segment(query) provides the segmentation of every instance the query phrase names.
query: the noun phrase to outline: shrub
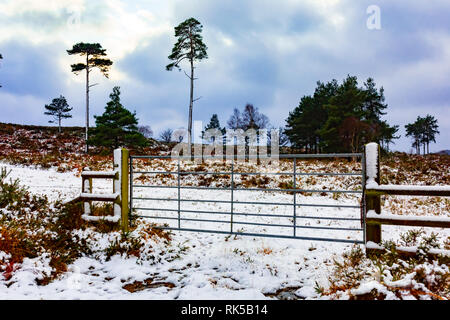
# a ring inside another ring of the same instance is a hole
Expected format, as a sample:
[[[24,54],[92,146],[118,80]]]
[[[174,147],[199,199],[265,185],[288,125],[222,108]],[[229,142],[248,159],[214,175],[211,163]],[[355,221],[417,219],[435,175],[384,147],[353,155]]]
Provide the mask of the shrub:
[[[350,299],[386,299],[386,292],[390,292],[400,299],[412,296],[419,300],[427,297],[431,299],[450,299],[450,258],[446,256],[429,254],[431,249],[439,248],[439,240],[436,234],[426,235],[423,230],[411,231],[401,234],[399,244],[392,241],[383,241],[384,252],[380,254],[373,254],[367,257],[360,247],[353,247],[350,252],[345,252],[342,257],[342,262],[335,260],[333,271],[329,278],[330,285],[328,289],[321,288],[321,294],[335,297],[344,292],[348,294]],[[383,293],[375,288],[363,294],[353,294],[353,289],[359,288],[363,284],[374,280],[384,287]],[[397,251],[397,245],[406,246],[413,246],[418,248],[416,255],[404,256]]]
[[[133,237],[128,234],[122,234],[121,239],[115,239],[106,250],[106,259],[107,261],[111,259],[111,257],[117,254],[121,255],[125,255],[127,257],[134,256],[140,258],[140,250],[143,246],[143,242],[139,238]]]
[[[0,208],[5,208],[7,205],[11,205],[23,198],[26,194],[26,190],[19,185],[19,180],[12,181],[12,178],[8,183],[7,179],[11,171],[7,171],[3,166],[0,170]]]

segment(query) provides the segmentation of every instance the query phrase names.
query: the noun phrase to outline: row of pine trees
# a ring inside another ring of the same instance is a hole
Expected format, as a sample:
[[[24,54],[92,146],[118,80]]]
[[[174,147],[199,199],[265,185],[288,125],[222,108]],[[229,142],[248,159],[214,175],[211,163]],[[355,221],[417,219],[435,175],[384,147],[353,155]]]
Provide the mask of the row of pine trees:
[[[374,80],[370,78],[360,87],[356,77],[348,76],[340,85],[335,79],[327,83],[317,82],[317,86],[313,95],[302,97],[297,107],[291,112],[286,120],[286,128],[280,128],[280,145],[285,145],[290,142],[292,147],[306,153],[335,152],[359,152],[364,144],[375,140],[387,151],[394,140],[399,138],[397,134],[399,126],[392,126],[380,118],[386,114],[387,105],[385,101],[383,88],[377,89]],[[115,87],[106,106],[104,114],[96,117],[96,127],[90,129],[88,143],[92,145],[116,148],[121,145],[147,146],[147,140],[144,136],[143,128],[152,135],[150,128],[138,127],[136,112],[132,113],[123,106],[120,100],[120,87]],[[227,130],[271,129],[269,118],[251,104],[246,104],[242,111],[235,107],[225,126],[222,128],[217,114],[213,114],[209,122],[205,127],[201,137],[208,129],[217,129],[223,134],[223,143],[227,143],[226,136]],[[406,135],[414,140],[412,144],[418,154],[422,145],[424,154],[429,152],[429,144],[436,141],[436,135],[439,134],[437,121],[431,114],[423,118],[419,116],[415,122],[406,125]],[[64,97],[54,98],[50,105],[46,105],[46,114],[53,117],[52,122],[57,122],[61,129],[61,119],[70,118],[71,108]],[[168,129],[161,133],[160,140],[170,142],[174,140],[174,130]],[[183,135],[180,135],[177,141],[182,141]]]
[[[289,115],[285,132],[294,147],[313,153],[322,152],[360,152],[363,145],[370,142],[377,142],[388,148],[390,143],[398,137],[394,136],[398,130],[398,126],[392,126],[380,118],[386,114],[386,106],[383,88],[377,89],[374,81],[371,77],[360,87],[355,76],[348,76],[340,85],[335,79],[327,83],[318,82],[314,94],[302,97],[298,106]]]
[[[375,82],[371,77],[360,86],[355,76],[348,76],[340,85],[336,79],[326,83],[318,82],[313,95],[302,96],[298,106],[288,115],[285,128],[280,128],[280,145],[284,145],[290,142],[291,147],[306,153],[320,153],[361,152],[363,145],[369,142],[378,142],[385,151],[389,151],[389,147],[395,140],[400,138],[398,125],[391,125],[381,118],[387,114],[383,87],[377,89]],[[213,115],[205,130],[213,128],[221,130],[224,135],[227,129],[265,129],[270,128],[269,119],[251,104],[247,104],[242,113],[238,109],[234,110],[227,123],[227,128],[221,128],[217,114]],[[439,134],[437,121],[431,114],[423,118],[419,116],[416,121],[405,126],[407,137],[413,137],[412,145],[420,155],[420,146],[423,145],[423,154],[429,153],[429,142],[436,142],[436,135]]]

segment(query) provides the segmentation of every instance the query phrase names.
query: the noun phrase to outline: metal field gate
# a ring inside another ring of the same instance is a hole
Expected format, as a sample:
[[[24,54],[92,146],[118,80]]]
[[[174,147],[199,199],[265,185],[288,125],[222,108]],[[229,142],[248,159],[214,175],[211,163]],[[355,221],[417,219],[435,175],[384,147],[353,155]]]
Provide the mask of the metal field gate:
[[[362,196],[365,183],[364,153],[349,153],[347,154],[299,154],[279,155],[278,165],[274,167],[244,158],[222,159],[204,157],[199,158],[160,156],[130,156],[130,212],[132,217],[150,219],[158,228],[183,231],[218,233],[222,234],[354,243],[365,243],[365,226]]]

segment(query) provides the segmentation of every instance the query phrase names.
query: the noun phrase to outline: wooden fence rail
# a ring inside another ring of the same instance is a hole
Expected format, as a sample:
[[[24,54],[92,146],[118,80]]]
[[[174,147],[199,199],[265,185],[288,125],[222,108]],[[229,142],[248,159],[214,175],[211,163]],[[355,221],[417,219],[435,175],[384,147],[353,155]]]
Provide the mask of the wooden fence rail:
[[[405,185],[380,185],[380,159],[379,161],[380,148],[378,144],[374,143],[370,143],[365,146],[366,183],[364,189],[363,197],[365,208],[366,247],[370,252],[382,250],[379,244],[381,244],[381,225],[395,225],[425,227],[450,228],[450,217],[445,217],[403,216],[388,214],[381,215],[381,196],[385,195],[426,196],[435,196],[446,197],[450,196],[450,186],[427,186]]]
[[[82,190],[80,195],[69,202],[83,202],[84,205],[82,218],[87,221],[101,221],[120,222],[123,231],[128,232],[129,223],[128,219],[129,207],[129,196],[128,192],[129,186],[129,150],[120,148],[114,151],[114,170],[107,172],[86,170],[81,173],[82,181]],[[113,202],[114,214],[111,216],[98,216],[92,215],[92,201]],[[97,193],[93,193],[93,179],[113,179],[113,193],[101,194]]]

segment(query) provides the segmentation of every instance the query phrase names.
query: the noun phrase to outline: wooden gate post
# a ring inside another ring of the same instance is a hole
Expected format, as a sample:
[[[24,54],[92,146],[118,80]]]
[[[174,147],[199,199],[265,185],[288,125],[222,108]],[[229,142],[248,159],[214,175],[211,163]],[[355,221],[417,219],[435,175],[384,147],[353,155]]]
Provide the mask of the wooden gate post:
[[[380,161],[379,157],[380,153],[380,146],[375,143],[370,143],[365,145],[364,149],[366,162],[365,166],[366,170],[366,188],[363,189],[366,190],[368,186],[375,184],[380,185]],[[365,214],[372,210],[379,215],[381,212],[381,198],[379,194],[372,194],[365,191],[363,196],[366,204],[366,210]],[[381,224],[366,223],[366,243],[370,241],[376,243],[381,243]]]
[[[82,175],[82,193],[93,193],[93,185],[92,178],[90,177],[83,177]],[[90,201],[87,201],[83,202],[83,210],[84,208],[83,214],[88,215],[90,215],[92,211],[92,202]],[[84,168],[84,170],[89,171],[89,168]]]
[[[128,176],[129,172],[129,150],[123,148],[119,148],[114,150],[114,167],[116,167],[119,175],[118,179],[114,181],[114,186],[115,192],[119,192],[120,196],[120,203],[114,203],[114,216],[120,216],[120,222],[123,232],[129,232],[129,221],[128,217],[129,205],[129,199],[128,188],[129,180]]]

